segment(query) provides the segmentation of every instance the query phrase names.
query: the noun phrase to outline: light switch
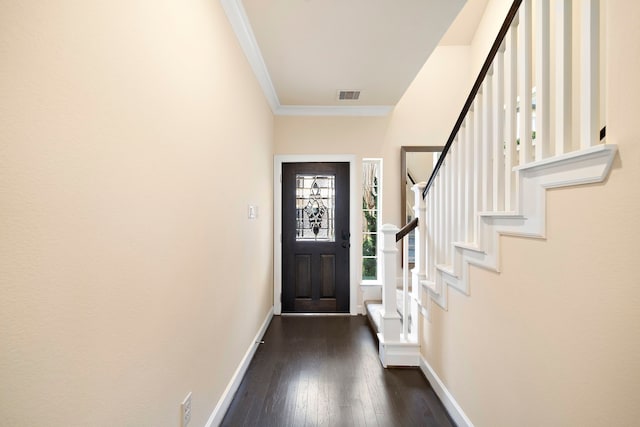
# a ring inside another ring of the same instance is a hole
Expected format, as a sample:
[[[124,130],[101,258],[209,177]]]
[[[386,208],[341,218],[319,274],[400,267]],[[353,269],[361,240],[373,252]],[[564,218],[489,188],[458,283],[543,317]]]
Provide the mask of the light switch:
[[[248,208],[248,218],[251,219],[257,219],[258,215],[258,206],[254,205],[249,205]]]

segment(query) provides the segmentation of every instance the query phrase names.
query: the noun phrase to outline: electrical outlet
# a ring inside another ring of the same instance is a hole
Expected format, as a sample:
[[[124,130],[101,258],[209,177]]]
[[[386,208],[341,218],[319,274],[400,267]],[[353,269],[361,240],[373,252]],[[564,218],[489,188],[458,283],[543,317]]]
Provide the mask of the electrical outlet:
[[[187,427],[191,419],[191,414],[192,406],[191,408],[192,396],[192,391],[191,393],[190,391],[181,404],[181,406],[182,422],[181,427]]]

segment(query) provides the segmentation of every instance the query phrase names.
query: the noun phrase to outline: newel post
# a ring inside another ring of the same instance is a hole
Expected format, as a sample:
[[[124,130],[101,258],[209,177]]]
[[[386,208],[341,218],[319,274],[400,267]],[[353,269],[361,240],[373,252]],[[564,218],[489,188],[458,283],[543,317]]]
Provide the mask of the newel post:
[[[414,193],[415,200],[414,209],[415,216],[418,218],[418,225],[415,231],[415,263],[412,272],[412,294],[419,299],[420,295],[420,283],[427,279],[426,271],[427,271],[427,211],[426,201],[422,195],[427,183],[421,182],[414,185],[411,189]]]
[[[397,311],[396,288],[396,280],[397,258],[398,251],[395,238],[396,234],[399,230],[396,226],[389,224],[384,224],[380,229],[382,236],[383,276],[383,311],[381,314],[380,332],[384,342],[399,341],[402,327],[399,315]]]

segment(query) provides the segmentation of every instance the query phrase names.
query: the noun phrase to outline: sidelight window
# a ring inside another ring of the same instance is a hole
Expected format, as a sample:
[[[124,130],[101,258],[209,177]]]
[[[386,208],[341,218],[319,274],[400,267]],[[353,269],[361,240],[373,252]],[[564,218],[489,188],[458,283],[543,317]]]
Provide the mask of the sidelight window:
[[[382,159],[363,159],[363,185],[362,208],[362,281],[378,281],[380,272],[380,258],[378,252],[379,236],[378,231],[380,227],[381,217],[381,211]]]

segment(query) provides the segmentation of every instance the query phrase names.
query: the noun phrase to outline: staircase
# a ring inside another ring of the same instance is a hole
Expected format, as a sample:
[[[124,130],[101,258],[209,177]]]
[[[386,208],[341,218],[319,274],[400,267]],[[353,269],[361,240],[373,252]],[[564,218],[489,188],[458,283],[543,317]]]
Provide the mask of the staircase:
[[[537,0],[534,12],[531,0],[515,0],[504,22],[429,180],[415,185],[416,238],[415,263],[409,288],[405,255],[403,293],[404,313],[411,313],[411,326],[399,316],[395,294],[397,255],[396,239],[406,231],[389,224],[382,226],[384,278],[380,333],[380,358],[384,366],[418,366],[420,359],[420,329],[419,312],[429,320],[432,302],[447,310],[449,287],[470,296],[469,264],[500,273],[500,235],[545,238],[546,189],[603,182],[607,177],[617,150],[616,145],[605,144],[605,128],[600,129],[600,1],[585,0],[581,3],[579,23],[573,26],[572,0],[556,1],[552,12],[550,0]],[[577,36],[581,43],[579,61],[573,62],[572,41]],[[574,127],[572,107],[580,105],[579,120]],[[580,76],[579,93],[573,93],[572,87],[576,73]],[[554,50],[550,47],[551,21],[554,25]],[[574,27],[579,28],[579,34],[571,34]],[[553,92],[550,83],[552,78],[555,83]],[[533,50],[533,33],[536,38]]]

